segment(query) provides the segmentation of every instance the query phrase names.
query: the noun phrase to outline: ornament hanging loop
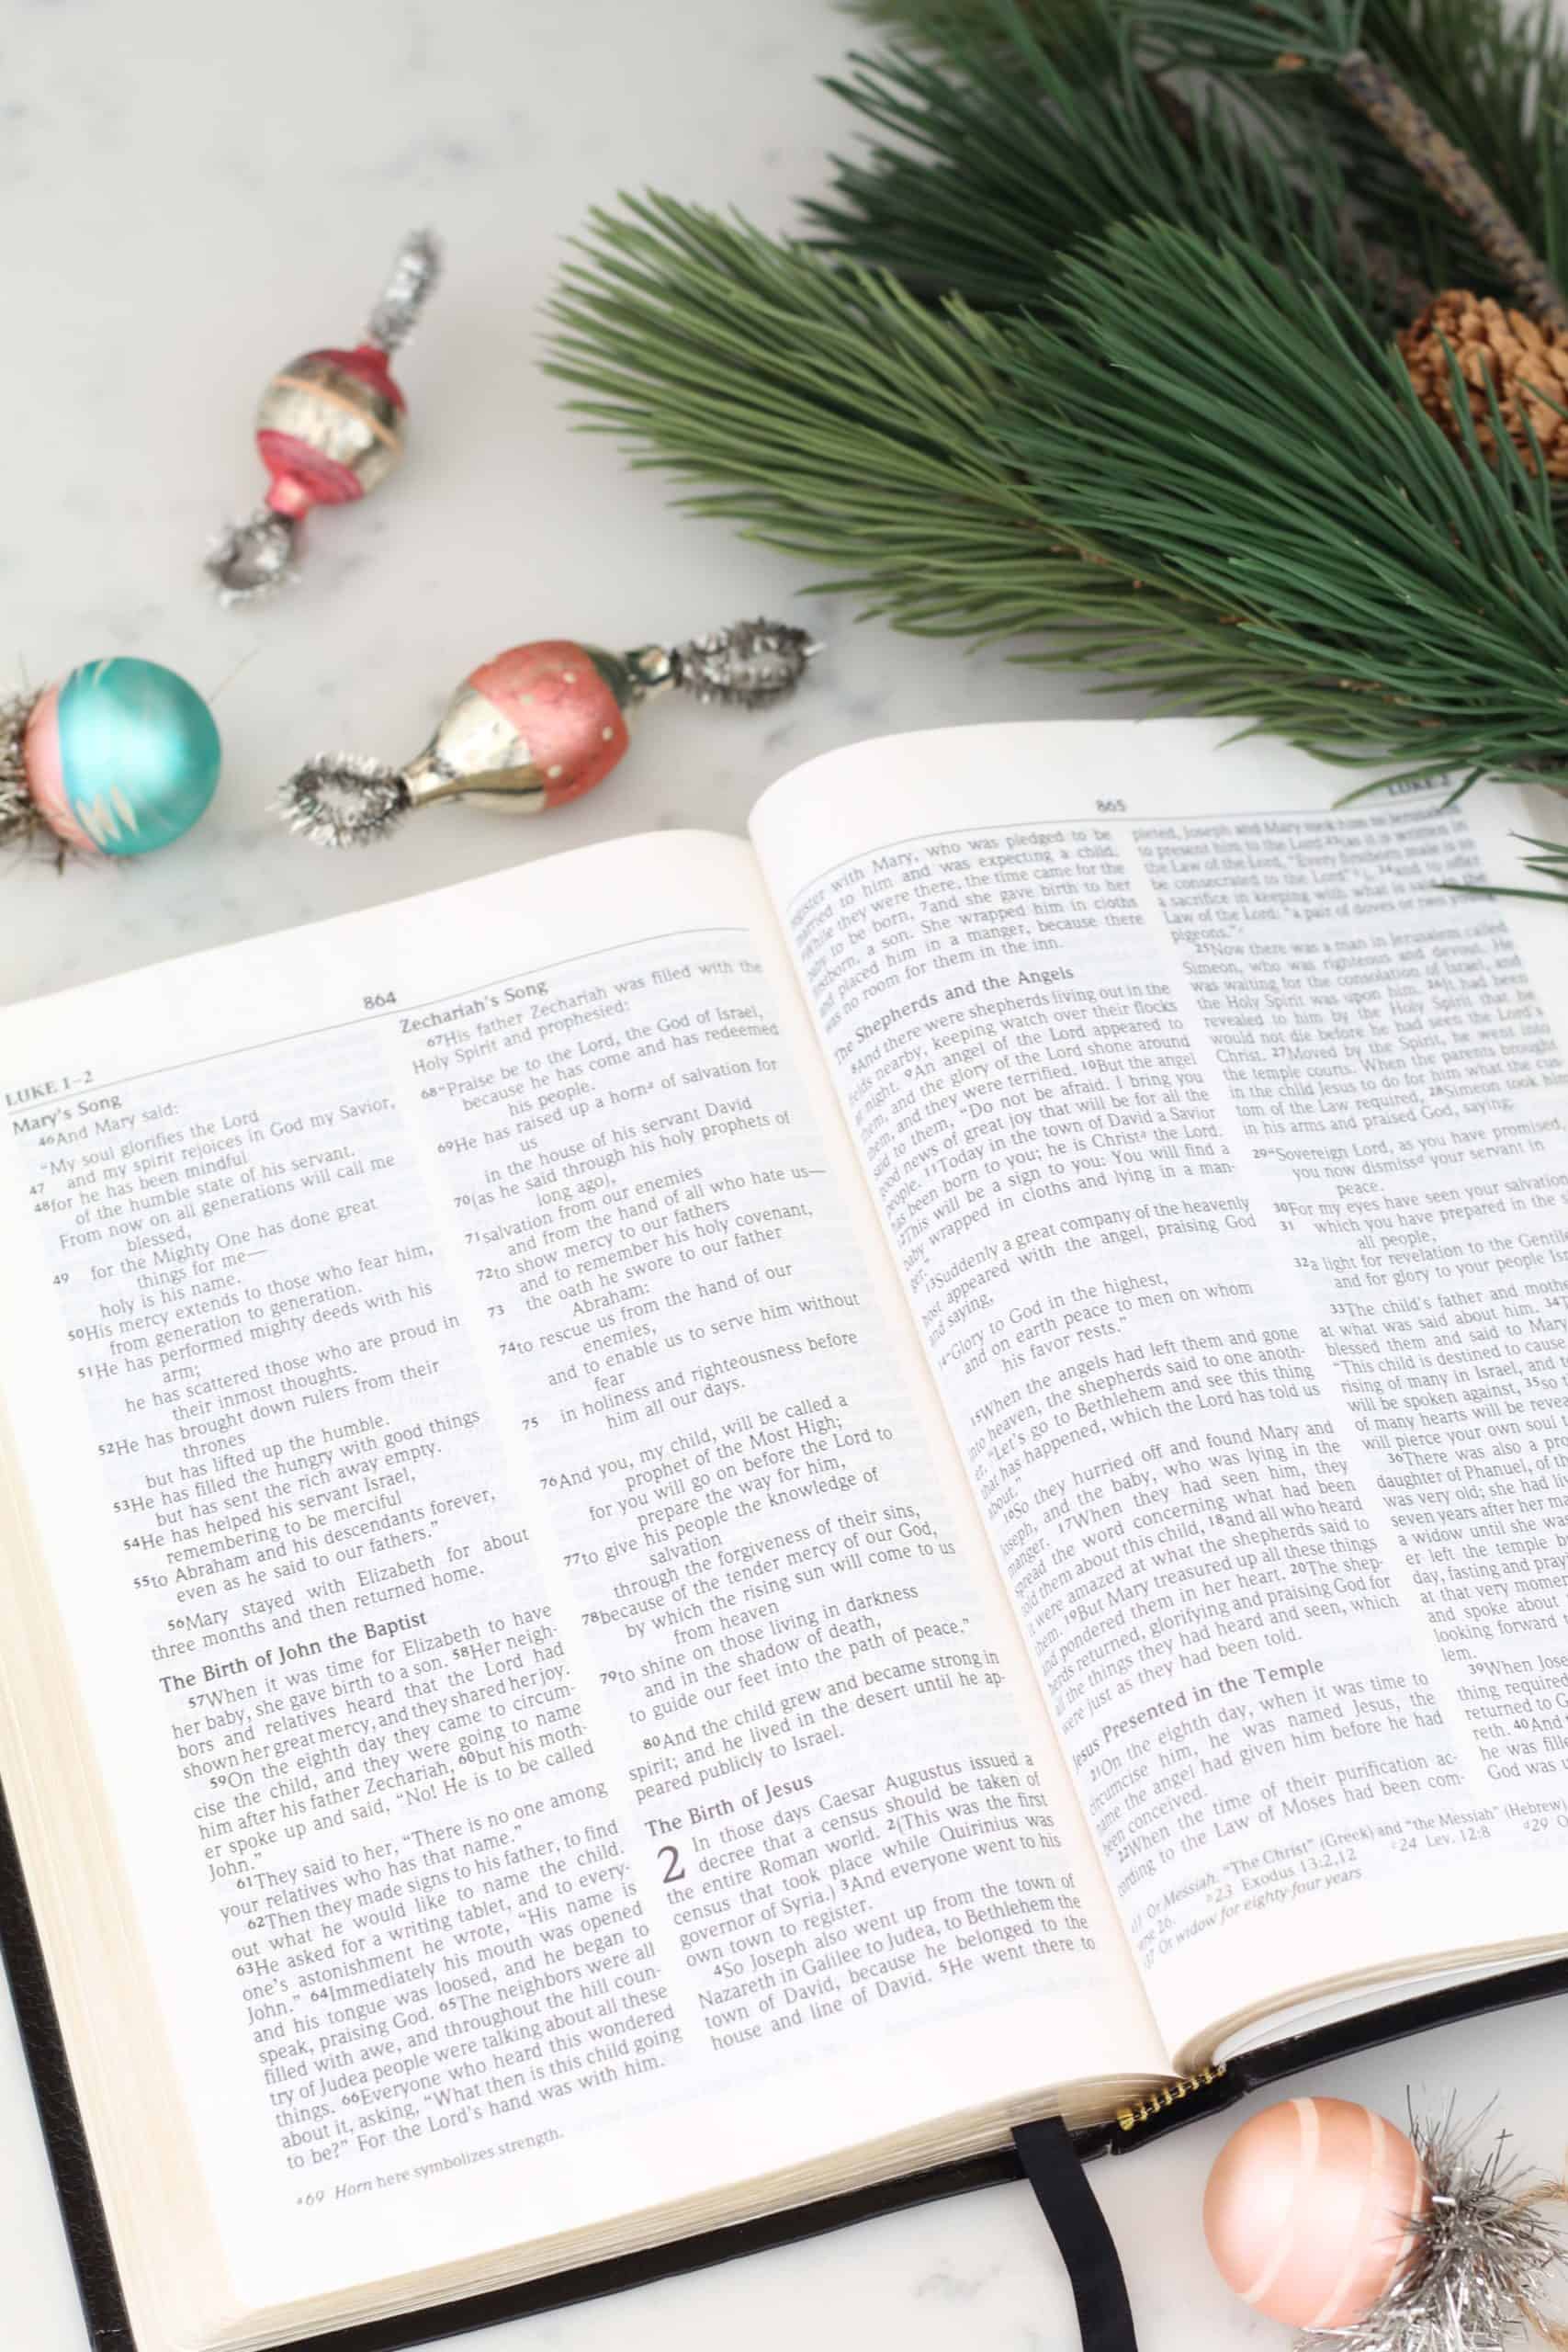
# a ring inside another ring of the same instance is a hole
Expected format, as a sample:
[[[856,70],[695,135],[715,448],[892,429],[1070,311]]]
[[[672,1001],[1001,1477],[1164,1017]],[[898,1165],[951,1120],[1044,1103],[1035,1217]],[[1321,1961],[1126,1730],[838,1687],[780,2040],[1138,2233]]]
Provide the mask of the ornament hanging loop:
[[[727,628],[687,641],[671,650],[671,683],[702,704],[715,703],[748,709],[761,709],[790,695],[805,675],[810,660],[823,649],[802,629],[761,618],[735,623]]]
[[[294,549],[298,518],[262,506],[244,521],[231,526],[213,543],[204,564],[217,589],[220,602],[226,606],[250,601],[298,578]]]
[[[390,832],[412,806],[407,782],[398,772],[379,763],[349,755],[327,755],[307,763],[289,778],[278,796],[279,811],[289,829],[322,845],[337,848],[362,846]]]
[[[256,422],[256,445],[272,481],[265,501],[249,518],[225,531],[209,550],[205,567],[225,605],[249,601],[296,577],[300,524],[312,506],[353,503],[380,484],[401,456],[405,401],[388,364],[418,322],[440,277],[441,249],[433,232],[421,229],[404,239],[360,344],[351,349],[324,348],[307,352],[274,376],[261,397]]]
[[[418,323],[441,276],[443,249],[433,231],[420,230],[409,233],[400,248],[387,281],[367,322],[365,341],[389,356],[399,350]]]
[[[612,680],[623,709],[671,690],[684,692],[700,704],[759,710],[791,695],[806,674],[810,660],[823,649],[806,631],[786,624],[762,619],[740,621],[676,645],[650,644],[615,657],[594,650],[594,659]]]
[[[794,691],[819,648],[803,629],[760,618],[674,646],[649,645],[618,654],[561,639],[515,647],[477,668],[457,689],[429,744],[400,771],[339,753],[319,757],[299,769],[282,789],[279,810],[289,828],[323,845],[343,848],[383,838],[412,810],[439,800],[473,797],[525,815],[542,813],[592,790],[618,763],[629,744],[626,714],[664,691],[682,690],[700,701],[753,709],[771,707]]]

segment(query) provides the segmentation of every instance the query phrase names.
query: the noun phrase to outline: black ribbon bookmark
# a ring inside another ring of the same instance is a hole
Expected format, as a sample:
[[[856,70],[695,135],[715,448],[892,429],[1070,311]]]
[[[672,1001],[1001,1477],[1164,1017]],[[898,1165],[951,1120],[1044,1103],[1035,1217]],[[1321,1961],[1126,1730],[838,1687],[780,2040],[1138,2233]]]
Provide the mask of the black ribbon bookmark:
[[[1055,2238],[1069,2277],[1077,2313],[1083,2352],[1137,2352],[1131,2307],[1115,2244],[1063,2121],[1053,2120],[1014,2127],[1013,2139],[1022,2167]]]

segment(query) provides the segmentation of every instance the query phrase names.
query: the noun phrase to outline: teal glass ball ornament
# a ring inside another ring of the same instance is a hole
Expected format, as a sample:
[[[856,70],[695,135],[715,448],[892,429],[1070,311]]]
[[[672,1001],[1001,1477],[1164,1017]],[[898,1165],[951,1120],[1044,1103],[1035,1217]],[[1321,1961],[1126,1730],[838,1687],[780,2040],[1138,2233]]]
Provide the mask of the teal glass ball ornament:
[[[26,785],[35,808],[57,836],[79,850],[117,856],[137,855],[175,841],[196,822],[210,802],[219,780],[221,753],[218,729],[205,699],[178,674],[160,664],[130,656],[84,663],[38,698],[28,716],[21,752]]]

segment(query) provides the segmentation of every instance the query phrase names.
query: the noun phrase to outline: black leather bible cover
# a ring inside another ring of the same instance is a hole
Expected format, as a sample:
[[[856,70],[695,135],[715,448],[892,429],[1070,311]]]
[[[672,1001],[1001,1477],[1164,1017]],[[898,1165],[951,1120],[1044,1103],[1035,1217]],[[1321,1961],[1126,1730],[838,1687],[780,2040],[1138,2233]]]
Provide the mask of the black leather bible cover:
[[[1023,2177],[1019,2154],[1009,2147],[634,2255],[589,2265],[535,2282],[460,2299],[392,2319],[354,2324],[297,2342],[288,2352],[391,2352],[590,2299],[840,2228],[874,2215]],[[131,2330],[8,1813],[0,1800],[0,1944],[94,2352],[141,2352]],[[1117,2120],[1072,2135],[1080,2159],[1131,2153],[1197,2117],[1213,2114],[1292,2074],[1450,2021],[1568,1992],[1568,1961],[1546,1963],[1402,2003],[1274,2045],[1162,2094]]]

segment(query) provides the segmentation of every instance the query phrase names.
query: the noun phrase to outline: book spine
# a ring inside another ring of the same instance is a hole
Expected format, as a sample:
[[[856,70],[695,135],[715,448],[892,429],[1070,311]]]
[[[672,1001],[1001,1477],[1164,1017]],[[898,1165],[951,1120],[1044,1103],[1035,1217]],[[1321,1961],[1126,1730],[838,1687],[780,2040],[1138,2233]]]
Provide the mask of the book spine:
[[[1116,2119],[1117,2130],[1123,2134],[1134,2134],[1144,2127],[1160,2120],[1176,2106],[1223,2080],[1228,2075],[1225,2063],[1218,2062],[1176,2082],[1160,2087],[1145,2101],[1118,2109]]]

